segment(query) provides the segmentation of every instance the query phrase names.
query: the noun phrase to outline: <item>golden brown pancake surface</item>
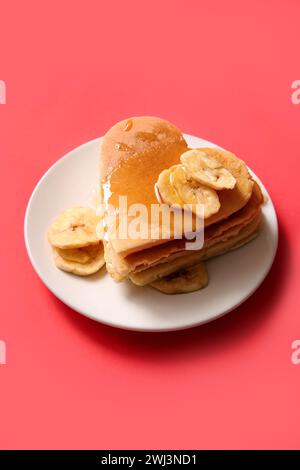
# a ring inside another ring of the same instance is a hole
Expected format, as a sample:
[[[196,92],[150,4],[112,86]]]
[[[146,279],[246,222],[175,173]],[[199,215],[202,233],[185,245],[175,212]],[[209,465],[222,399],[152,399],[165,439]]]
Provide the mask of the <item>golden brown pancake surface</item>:
[[[148,211],[148,218],[146,225],[150,224],[151,205],[159,203],[155,186],[159,176],[162,171],[180,162],[180,155],[186,151],[188,147],[180,131],[170,123],[157,117],[133,117],[118,123],[109,130],[104,137],[101,146],[100,172],[101,176],[102,198],[106,204],[110,204],[118,214],[119,204],[119,196],[127,196],[127,206],[138,203],[144,205]],[[204,151],[218,160],[236,177],[237,181],[236,187],[232,190],[223,190],[218,192],[221,208],[217,213],[205,220],[205,226],[211,225],[229,216],[243,207],[247,202],[251,195],[253,183],[249,175],[246,165],[233,154],[222,150],[205,148]],[[134,239],[126,236],[124,240],[112,239],[114,250],[126,256],[130,253],[164,243],[162,239],[151,239],[150,233],[146,238]],[[173,231],[173,214],[171,214],[171,239]],[[129,222],[133,219],[128,218]]]
[[[100,166],[102,197],[106,204],[110,204],[118,210],[119,196],[126,196],[128,206],[138,203],[146,205],[149,215],[152,204],[159,204],[155,187],[159,174],[164,170],[180,162],[180,155],[188,149],[187,145],[180,131],[170,123],[157,117],[133,117],[118,123],[109,130],[102,140]],[[259,187],[252,179],[244,162],[237,158],[234,154],[218,148],[201,148],[201,150],[220,162],[236,179],[236,186],[232,189],[225,189],[218,191],[221,206],[218,212],[205,220],[205,246],[213,245],[216,241],[224,243],[224,249],[234,246],[234,239],[239,240],[239,233],[247,226],[251,227],[256,219],[258,221],[262,197]],[[177,256],[181,256],[184,251],[185,240],[141,240],[127,239],[125,240],[108,240],[105,244],[105,254],[108,270],[114,279],[121,280],[129,274],[140,269],[144,269]],[[228,238],[232,239],[231,243],[225,244]]]

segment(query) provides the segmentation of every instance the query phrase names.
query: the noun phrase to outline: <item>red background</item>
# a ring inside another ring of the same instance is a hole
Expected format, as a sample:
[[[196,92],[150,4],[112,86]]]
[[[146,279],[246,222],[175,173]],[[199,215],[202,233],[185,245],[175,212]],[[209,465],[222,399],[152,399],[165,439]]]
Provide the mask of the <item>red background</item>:
[[[0,78],[7,84],[7,105],[0,105],[1,207],[1,293],[0,338],[7,344],[7,365],[0,365],[0,448],[300,448],[300,367],[291,363],[291,342],[300,338],[299,303],[300,247],[299,240],[299,129],[300,107],[291,103],[291,83],[299,78],[300,4],[298,0],[196,1],[32,1],[1,0],[0,5]],[[115,122],[129,115],[156,115],[169,119],[186,132],[208,139],[232,150],[245,159],[267,186],[277,208],[280,226],[280,243],[277,257],[271,273],[257,292],[241,307],[218,321],[189,331],[163,334],[144,334],[121,331],[97,324],[70,310],[48,292],[31,267],[23,243],[23,221],[26,205],[35,184],[52,163],[69,150],[104,133]]]

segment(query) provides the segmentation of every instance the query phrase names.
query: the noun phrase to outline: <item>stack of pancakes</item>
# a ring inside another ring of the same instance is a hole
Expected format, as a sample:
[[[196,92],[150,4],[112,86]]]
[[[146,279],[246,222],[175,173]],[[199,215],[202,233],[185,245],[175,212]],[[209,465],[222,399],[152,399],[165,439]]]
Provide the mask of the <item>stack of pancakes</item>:
[[[107,270],[114,280],[119,281],[129,278],[134,283],[141,286],[148,285],[195,265],[203,261],[235,249],[247,243],[257,235],[261,218],[262,193],[258,185],[251,177],[244,162],[231,153],[217,148],[200,149],[216,160],[235,177],[236,183],[234,189],[224,189],[218,192],[220,207],[219,211],[204,220],[204,244],[201,249],[193,251],[186,249],[186,240],[182,238],[157,239],[145,238],[133,239],[129,237],[121,239],[106,234],[105,255]],[[138,203],[146,206],[150,211],[151,205],[158,203],[156,183],[162,171],[180,163],[180,156],[187,151],[188,147],[180,131],[170,123],[157,117],[136,117],[119,122],[109,130],[102,140],[100,160],[101,197],[106,207],[113,207],[120,220],[123,216],[119,209],[119,196],[126,196],[128,206]]]

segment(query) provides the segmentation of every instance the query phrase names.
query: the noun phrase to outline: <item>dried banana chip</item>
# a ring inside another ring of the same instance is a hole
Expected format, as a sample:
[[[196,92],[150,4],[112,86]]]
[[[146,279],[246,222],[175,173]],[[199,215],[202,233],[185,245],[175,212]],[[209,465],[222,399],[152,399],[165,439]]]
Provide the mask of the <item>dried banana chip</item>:
[[[180,159],[186,170],[189,177],[192,178],[200,183],[217,190],[228,189],[233,189],[236,183],[236,180],[234,176],[216,160],[202,151],[194,149],[196,150],[189,150],[181,155]]]
[[[102,244],[98,247],[98,251],[95,257],[92,258],[87,262],[83,264],[83,263],[67,260],[61,256],[56,248],[54,248],[54,260],[57,267],[62,270],[68,272],[81,276],[87,276],[95,273],[101,269],[105,265],[103,245]]]
[[[182,207],[184,203],[180,198],[173,186],[171,185],[170,178],[170,173],[171,175],[170,169],[166,169],[161,172],[159,176],[158,180],[156,184],[160,196],[163,202],[171,206],[176,207]]]
[[[96,257],[101,247],[99,244],[103,242],[100,242],[96,245],[91,245],[86,247],[69,249],[64,249],[56,248],[57,253],[64,259],[67,261],[83,264],[90,262],[92,259]]]
[[[200,262],[200,263],[180,271],[164,278],[153,282],[149,285],[154,288],[166,294],[176,294],[187,293],[202,289],[207,286],[208,282],[208,274],[205,267],[204,263]]]
[[[218,212],[220,208],[220,204],[218,196],[215,190],[207,187],[188,177],[187,173],[182,165],[176,165],[170,169],[171,174],[170,179],[171,184],[179,196],[181,200],[183,200],[184,204],[188,204],[192,205],[192,209],[196,214],[196,205],[199,204],[203,205],[204,211],[204,217],[205,219]]]
[[[100,243],[96,232],[97,224],[101,222],[101,218],[96,215],[96,211],[90,208],[78,207],[74,207],[66,210],[57,217],[50,227],[48,233],[48,239],[51,245],[57,248],[66,249],[86,247],[86,246]]]

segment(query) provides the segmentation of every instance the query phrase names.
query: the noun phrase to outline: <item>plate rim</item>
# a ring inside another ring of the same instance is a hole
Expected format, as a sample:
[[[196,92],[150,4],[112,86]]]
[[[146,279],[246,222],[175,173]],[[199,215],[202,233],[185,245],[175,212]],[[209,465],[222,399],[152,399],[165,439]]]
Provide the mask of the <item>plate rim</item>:
[[[53,163],[40,178],[34,188],[31,194],[26,207],[24,218],[24,225],[23,229],[25,245],[28,256],[33,268],[40,279],[50,292],[62,302],[78,314],[82,315],[98,323],[102,324],[123,330],[149,333],[158,332],[165,332],[185,330],[209,323],[218,319],[234,310],[249,299],[264,281],[270,271],[275,259],[277,253],[279,236],[278,229],[278,221],[277,214],[271,196],[258,176],[249,168],[252,175],[258,181],[266,195],[274,217],[273,238],[274,249],[268,264],[263,271],[261,276],[257,279],[253,287],[247,295],[239,302],[211,318],[181,326],[154,328],[147,328],[127,326],[116,322],[97,318],[79,308],[55,292],[42,274],[35,260],[30,248],[28,233],[28,220],[31,206],[37,192],[44,181],[52,172],[58,166],[73,153],[83,148],[101,141],[104,136],[100,136],[83,143],[69,151]],[[183,136],[194,139],[200,139],[213,146],[223,148],[212,142],[200,137],[185,133],[183,133]]]

